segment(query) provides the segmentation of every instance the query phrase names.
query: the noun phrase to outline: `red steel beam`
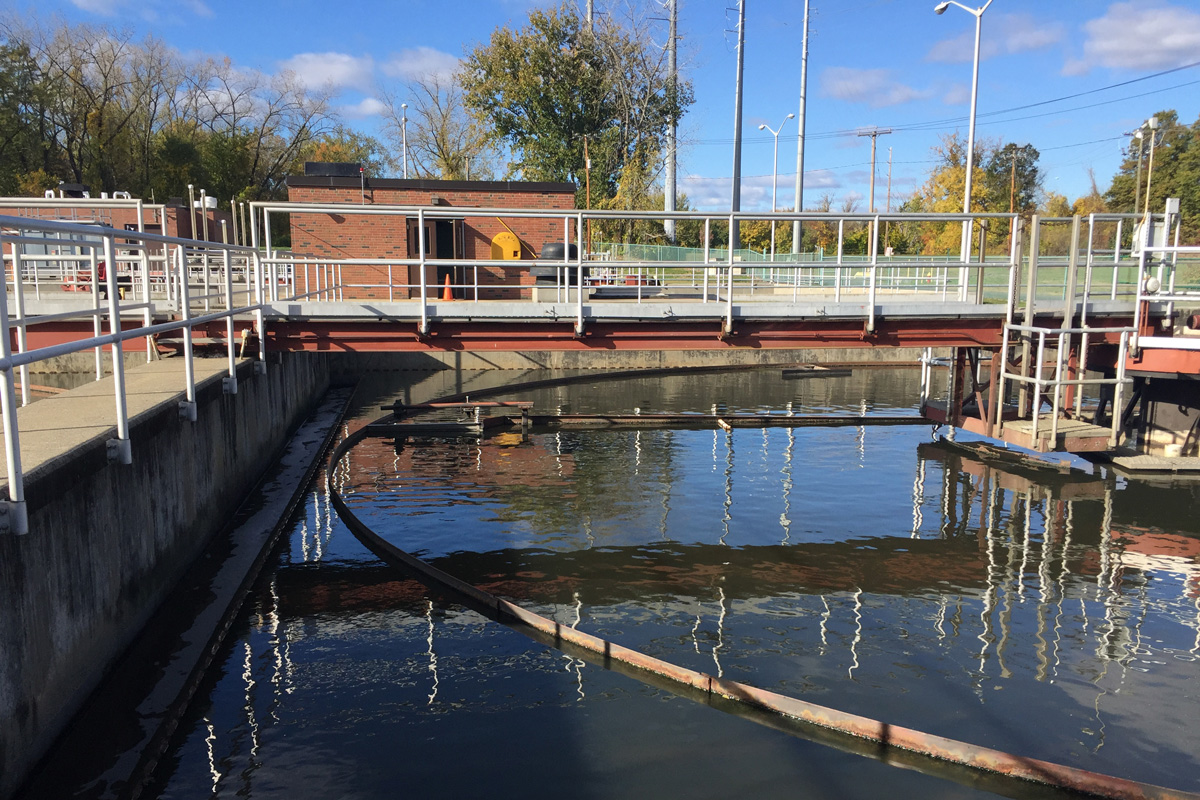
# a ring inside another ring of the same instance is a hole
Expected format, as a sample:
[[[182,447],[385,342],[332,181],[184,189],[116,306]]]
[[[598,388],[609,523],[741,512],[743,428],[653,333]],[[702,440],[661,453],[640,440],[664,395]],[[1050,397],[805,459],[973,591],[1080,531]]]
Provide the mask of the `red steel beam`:
[[[720,320],[655,322],[598,322],[590,325],[582,338],[574,334],[572,321],[544,323],[486,321],[434,323],[429,335],[421,337],[414,322],[319,320],[272,322],[268,324],[268,351],[416,352],[553,350],[572,351],[604,350],[687,349],[731,350],[748,348],[777,349],[804,347],[856,348],[899,347],[999,347],[1004,323],[1001,319],[878,318],[877,320],[875,334],[866,333],[863,319],[818,319],[787,321],[738,321],[732,334],[723,337]],[[1092,341],[1099,343],[1107,337],[1097,335]]]

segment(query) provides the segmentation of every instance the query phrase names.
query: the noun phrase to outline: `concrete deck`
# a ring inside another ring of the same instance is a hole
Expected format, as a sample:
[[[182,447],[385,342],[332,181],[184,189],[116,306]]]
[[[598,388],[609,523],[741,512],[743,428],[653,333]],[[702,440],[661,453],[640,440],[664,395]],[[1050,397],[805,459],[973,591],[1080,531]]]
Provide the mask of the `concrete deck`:
[[[18,409],[21,463],[26,482],[52,470],[69,460],[79,448],[103,443],[116,435],[116,404],[114,390],[114,379],[111,375],[102,379],[36,402]],[[142,417],[161,409],[161,404],[185,400],[184,358],[170,358],[145,364],[125,371],[127,413],[131,427]],[[226,358],[195,358],[195,383],[199,387],[227,375],[228,363]],[[7,465],[0,458],[0,482],[7,487]]]

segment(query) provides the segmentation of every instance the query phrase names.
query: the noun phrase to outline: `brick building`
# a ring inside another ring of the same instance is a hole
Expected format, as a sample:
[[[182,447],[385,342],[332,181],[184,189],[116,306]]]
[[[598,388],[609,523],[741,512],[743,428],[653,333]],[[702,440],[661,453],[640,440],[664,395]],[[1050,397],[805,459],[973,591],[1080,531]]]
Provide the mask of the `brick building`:
[[[290,212],[292,253],[339,264],[345,298],[404,299],[419,295],[420,268],[342,263],[347,259],[394,259],[417,258],[417,215],[415,211],[381,215],[355,214],[354,207],[409,206],[567,211],[574,210],[575,185],[567,183],[370,179],[363,183],[359,177],[295,176],[286,179],[290,202],[347,205],[346,213]],[[480,259],[533,259],[547,242],[563,242],[563,217],[536,218],[491,216],[424,220],[426,258],[446,263],[427,265],[425,280],[430,292],[439,294],[448,276],[456,298],[474,297],[473,287],[477,275],[480,299],[517,299],[522,291],[515,287],[533,285],[527,268],[488,266],[473,269],[469,262]]]

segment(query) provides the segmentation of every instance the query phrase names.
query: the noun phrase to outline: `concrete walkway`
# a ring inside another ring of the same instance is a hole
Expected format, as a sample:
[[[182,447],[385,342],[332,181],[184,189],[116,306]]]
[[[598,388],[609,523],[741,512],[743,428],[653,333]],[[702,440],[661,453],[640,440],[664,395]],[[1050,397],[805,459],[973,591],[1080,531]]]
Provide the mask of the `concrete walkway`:
[[[22,469],[26,482],[54,469],[70,458],[78,448],[100,444],[116,436],[117,418],[113,376],[104,378],[19,408],[17,414]],[[185,379],[184,358],[169,358],[125,370],[127,412],[131,427],[142,417],[158,412],[167,404],[177,404],[185,399]],[[196,389],[227,376],[228,358],[195,358],[194,362]],[[0,458],[0,479],[7,486],[7,465]]]

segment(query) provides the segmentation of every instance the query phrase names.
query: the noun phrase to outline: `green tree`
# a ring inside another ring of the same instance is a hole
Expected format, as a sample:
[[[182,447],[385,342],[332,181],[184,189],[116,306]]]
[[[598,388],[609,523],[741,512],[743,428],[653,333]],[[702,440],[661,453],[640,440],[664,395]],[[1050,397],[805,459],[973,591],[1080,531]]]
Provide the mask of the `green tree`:
[[[383,144],[373,137],[352,130],[340,124],[336,124],[332,129],[316,138],[302,149],[301,158],[306,161],[359,163],[368,177],[384,177],[392,167]]]
[[[980,141],[976,145],[973,169],[971,209],[980,212],[1008,212],[1011,206],[1015,213],[1026,214],[1033,212],[1034,200],[1040,191],[1041,175],[1038,165],[1039,153],[1033,146]],[[935,159],[935,165],[914,199],[912,210],[940,213],[962,213],[965,188],[965,141],[957,133],[944,136],[932,149]],[[961,246],[962,226],[958,223],[925,223],[920,228],[921,247],[928,253],[957,254]],[[994,252],[996,247],[1006,246],[1009,236],[1009,226],[992,224],[987,229],[988,250]]]
[[[1157,112],[1158,128],[1154,133],[1153,167],[1150,156],[1150,128],[1143,128],[1143,138],[1133,138],[1124,159],[1104,196],[1107,206],[1114,211],[1142,213],[1147,207],[1146,194],[1149,185],[1149,210],[1153,213],[1161,213],[1168,197],[1180,198],[1184,239],[1190,242],[1200,240],[1200,118],[1190,126],[1180,123],[1174,109]],[[1138,177],[1139,146],[1141,150],[1141,176],[1139,197]]]
[[[466,105],[512,153],[509,172],[531,180],[571,181],[583,186],[585,136],[591,163],[590,178],[593,196],[583,202],[597,208],[603,199],[646,194],[654,176],[670,119],[680,119],[693,98],[690,82],[682,79],[674,91],[668,86],[664,51],[649,39],[647,24],[618,25],[609,14],[597,17],[594,32],[587,28],[574,4],[566,3],[558,8],[531,10],[528,25],[517,31],[505,26],[495,31],[488,43],[477,46],[468,55],[461,76]],[[621,181],[642,180],[643,186],[620,188]]]
[[[58,184],[53,175],[59,166],[56,151],[48,134],[49,126],[45,87],[40,70],[27,47],[19,44],[0,45],[0,192],[7,194],[37,194]]]

